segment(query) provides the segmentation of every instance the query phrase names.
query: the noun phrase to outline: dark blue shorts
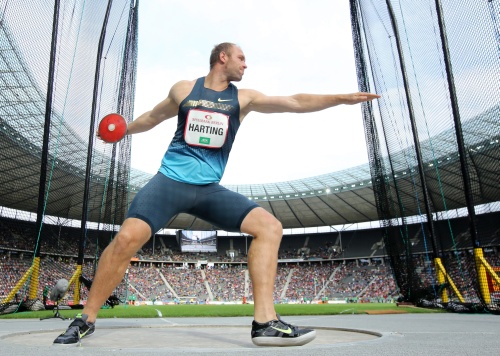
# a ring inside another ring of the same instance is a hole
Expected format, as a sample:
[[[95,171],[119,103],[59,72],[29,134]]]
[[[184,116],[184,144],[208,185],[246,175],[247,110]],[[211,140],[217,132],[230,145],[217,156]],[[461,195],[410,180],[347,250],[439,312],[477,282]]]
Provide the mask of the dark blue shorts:
[[[215,183],[204,185],[194,185],[173,180],[158,172],[138,193],[132,202],[126,218],[138,218],[149,224],[153,234],[162,228],[176,215],[180,213],[186,213],[197,217],[213,225],[222,230],[233,232],[240,232],[241,224],[248,213],[259,205],[242,195],[227,189],[219,184]]]

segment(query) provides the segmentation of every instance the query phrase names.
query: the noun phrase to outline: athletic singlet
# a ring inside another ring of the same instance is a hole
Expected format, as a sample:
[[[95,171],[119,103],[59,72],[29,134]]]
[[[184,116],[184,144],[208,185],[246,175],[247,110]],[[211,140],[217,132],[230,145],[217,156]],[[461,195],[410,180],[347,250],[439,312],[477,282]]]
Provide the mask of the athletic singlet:
[[[230,83],[224,91],[219,92],[204,87],[205,77],[197,79],[191,92],[179,105],[177,130],[164,156],[159,171],[171,179],[186,183],[200,185],[219,182],[222,178],[235,137],[240,125],[240,110],[237,87]]]

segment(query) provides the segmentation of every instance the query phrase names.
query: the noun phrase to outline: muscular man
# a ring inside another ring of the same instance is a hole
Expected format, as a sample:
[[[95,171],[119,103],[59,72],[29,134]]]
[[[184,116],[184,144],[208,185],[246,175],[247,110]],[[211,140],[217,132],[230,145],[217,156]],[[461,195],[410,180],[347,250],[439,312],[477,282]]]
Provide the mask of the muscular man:
[[[163,159],[159,171],[141,190],[134,199],[118,234],[102,253],[94,281],[85,307],[65,332],[55,339],[54,344],[77,344],[82,337],[93,334],[98,310],[121,281],[131,258],[148,240],[157,231],[165,226],[174,215],[182,212],[192,214],[224,230],[241,232],[254,236],[248,254],[248,266],[253,286],[254,306],[254,318],[251,335],[254,344],[262,346],[275,346],[302,345],[314,339],[315,330],[300,329],[285,322],[276,314],[273,301],[273,293],[277,267],[278,251],[282,235],[282,224],[272,215],[252,201],[219,185],[240,123],[252,111],[263,113],[307,113],[326,109],[341,104],[356,104],[378,98],[376,94],[362,93],[331,95],[298,94],[290,96],[268,96],[255,90],[245,89],[238,90],[231,82],[240,82],[247,67],[244,54],[240,47],[231,43],[221,43],[212,49],[209,74],[195,80],[180,81],[171,88],[167,98],[129,124],[127,134],[135,134],[149,130],[167,119],[178,116],[177,130]]]

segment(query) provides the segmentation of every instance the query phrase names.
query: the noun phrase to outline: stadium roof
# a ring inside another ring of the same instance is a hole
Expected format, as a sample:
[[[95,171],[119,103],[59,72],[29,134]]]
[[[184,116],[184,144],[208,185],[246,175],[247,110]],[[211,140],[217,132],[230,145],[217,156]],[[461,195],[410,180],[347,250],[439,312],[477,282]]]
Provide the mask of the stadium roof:
[[[285,228],[298,228],[347,224],[378,220],[374,194],[368,164],[341,171],[293,181],[262,184],[238,185],[227,185],[227,188],[240,193],[255,201],[278,218]],[[41,149],[39,142],[30,140],[20,128],[29,125],[41,130],[42,113],[29,116],[29,122],[38,118],[39,124],[32,126],[34,122],[11,126],[11,120],[5,120],[4,110],[0,108],[0,165],[4,168],[0,177],[0,205],[36,213],[37,206]],[[84,187],[85,159],[86,146],[84,142],[76,142],[68,140],[68,153],[55,160],[51,191],[55,197],[47,207],[47,214],[72,219],[81,219],[82,203],[80,197]],[[442,149],[446,154],[438,158],[446,172],[455,172],[438,178],[445,189],[454,192],[448,204],[448,209],[464,207],[462,184],[460,180],[458,153]],[[498,164],[500,160],[499,137],[477,141],[476,150],[488,153],[490,159],[489,164],[492,174],[498,171]],[[201,220],[185,214],[179,214],[165,228],[213,229],[214,227]],[[130,200],[152,175],[132,169],[130,179]],[[489,187],[486,191],[491,192],[490,201],[498,201],[500,194],[497,182],[493,181],[482,181]],[[399,180],[410,176],[414,169],[403,168],[394,174]],[[93,176],[94,189],[102,191],[105,177]],[[430,191],[436,207],[441,208],[440,199],[440,191]],[[407,214],[417,216],[419,206],[407,206]],[[88,215],[90,221],[98,221],[97,211]],[[21,166],[16,162],[32,162]],[[446,145],[448,141],[443,139],[440,144]],[[426,166],[432,170],[432,162]],[[21,115],[17,120],[24,120]],[[404,187],[400,187],[404,195]]]

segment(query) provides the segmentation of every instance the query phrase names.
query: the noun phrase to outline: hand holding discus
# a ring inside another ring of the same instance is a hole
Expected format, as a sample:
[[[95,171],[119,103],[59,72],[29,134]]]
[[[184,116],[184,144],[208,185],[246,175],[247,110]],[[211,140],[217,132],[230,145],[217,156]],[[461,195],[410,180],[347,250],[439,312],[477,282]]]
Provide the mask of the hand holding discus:
[[[97,135],[99,137],[104,141],[108,143],[115,143],[121,140],[126,135],[127,131],[127,124],[125,119],[120,114],[112,113],[107,115],[103,118],[99,124]]]

